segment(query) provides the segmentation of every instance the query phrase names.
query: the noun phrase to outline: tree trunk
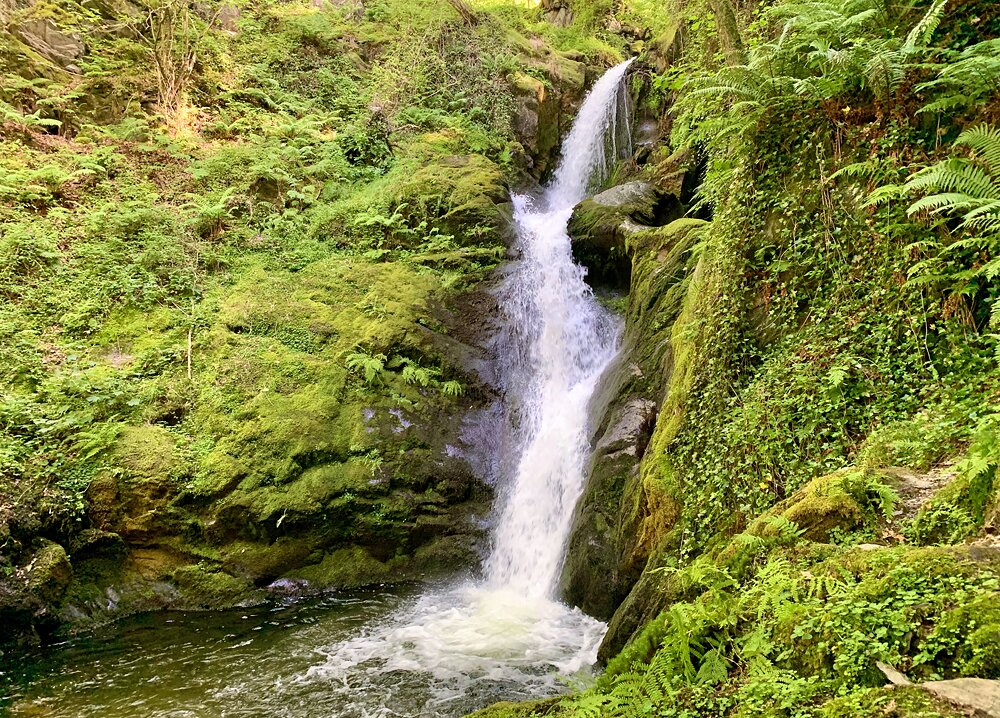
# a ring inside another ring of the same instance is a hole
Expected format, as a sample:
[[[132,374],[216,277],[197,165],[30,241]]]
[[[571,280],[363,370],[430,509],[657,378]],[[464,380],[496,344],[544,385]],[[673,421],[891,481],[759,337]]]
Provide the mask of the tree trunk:
[[[453,7],[462,17],[468,26],[474,26],[478,24],[478,18],[472,10],[461,0],[449,0],[449,2]]]
[[[740,32],[738,20],[734,9],[731,0],[709,0],[714,14],[722,48],[728,65],[740,65],[746,63],[746,55]]]

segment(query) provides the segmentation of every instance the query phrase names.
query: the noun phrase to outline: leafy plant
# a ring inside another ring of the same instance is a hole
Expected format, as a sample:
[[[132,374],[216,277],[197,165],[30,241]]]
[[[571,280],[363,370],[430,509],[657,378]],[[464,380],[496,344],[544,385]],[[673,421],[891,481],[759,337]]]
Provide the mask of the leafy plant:
[[[347,355],[346,360],[346,366],[353,371],[362,375],[366,383],[371,384],[381,381],[381,375],[385,368],[385,364],[387,359],[386,355],[381,353],[372,355],[362,352],[354,352]]]

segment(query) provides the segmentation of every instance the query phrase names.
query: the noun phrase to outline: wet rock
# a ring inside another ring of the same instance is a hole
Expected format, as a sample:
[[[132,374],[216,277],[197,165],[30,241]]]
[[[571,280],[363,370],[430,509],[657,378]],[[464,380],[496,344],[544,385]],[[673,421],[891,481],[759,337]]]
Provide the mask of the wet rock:
[[[656,402],[635,397],[616,409],[607,429],[597,443],[584,495],[578,506],[563,576],[564,594],[567,600],[595,617],[608,619],[624,597],[636,577],[621,577],[618,536],[621,518],[618,499],[624,492],[626,482],[636,474],[639,460],[645,451],[656,415]]]
[[[39,634],[51,631],[58,622],[58,610],[73,578],[73,569],[65,549],[57,543],[40,539],[35,548],[21,565],[14,567],[8,576],[0,579],[0,624],[6,628],[0,636],[0,643],[18,639],[36,643]]]
[[[516,106],[514,116],[514,130],[521,146],[530,158],[526,167],[535,178],[539,178],[555,166],[561,140],[569,126],[585,94],[587,79],[587,67],[580,59],[569,54],[551,52],[539,56],[533,64],[535,70],[546,77],[546,81],[528,73],[516,73],[511,80]]]
[[[247,605],[263,601],[263,592],[253,590],[253,586],[247,580],[219,571],[206,568],[200,565],[188,565],[176,570],[172,577],[174,585],[179,589],[181,596],[177,607],[187,608],[208,609],[224,608],[238,604]]]
[[[651,183],[644,181],[635,181],[614,187],[580,203],[574,210],[569,226],[575,260],[588,268],[588,278],[592,283],[628,287],[631,270],[631,261],[627,247],[629,237],[654,226],[661,226],[683,216],[684,209],[677,195],[664,193]]]
[[[648,493],[640,472],[665,386],[673,368],[673,350],[670,339],[673,320],[678,316],[692,267],[688,252],[708,224],[699,220],[683,219],[637,236],[630,249],[632,262],[630,297],[621,362],[611,369],[599,393],[593,414],[599,418],[594,437],[595,453],[574,522],[562,582],[568,600],[601,618],[614,616],[608,645],[622,645],[638,627],[656,594],[652,588],[635,586],[655,546],[657,532],[649,528],[662,519],[649,515],[649,507],[660,503]]]

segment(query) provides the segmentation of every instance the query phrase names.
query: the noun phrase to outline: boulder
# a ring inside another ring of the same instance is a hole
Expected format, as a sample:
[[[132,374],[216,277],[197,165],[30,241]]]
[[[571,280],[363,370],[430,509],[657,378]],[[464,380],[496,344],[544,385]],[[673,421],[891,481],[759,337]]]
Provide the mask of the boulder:
[[[42,539],[38,541],[34,550],[21,565],[14,567],[10,574],[0,580],[0,622],[5,628],[3,642],[12,637],[22,639],[37,640],[38,634],[48,632],[58,623],[57,613],[73,578],[73,570],[65,549],[59,544]]]
[[[649,182],[633,181],[609,189],[581,202],[574,210],[569,225],[569,231],[573,241],[573,250],[576,261],[588,268],[591,283],[627,288],[631,271],[631,260],[628,255],[627,240],[631,236],[655,226],[662,226],[683,216],[684,209],[677,195],[665,193]]]
[[[605,619],[610,618],[638,575],[621,575],[620,544],[620,500],[627,482],[635,477],[640,459],[645,451],[655,420],[657,405],[652,400],[636,397],[615,408],[607,427],[596,446],[584,493],[577,510],[563,574],[563,593],[567,601],[596,617]]]
[[[942,699],[965,710],[967,714],[979,718],[1000,718],[1000,681],[977,678],[960,678],[951,680],[935,681],[920,684],[921,688]]]

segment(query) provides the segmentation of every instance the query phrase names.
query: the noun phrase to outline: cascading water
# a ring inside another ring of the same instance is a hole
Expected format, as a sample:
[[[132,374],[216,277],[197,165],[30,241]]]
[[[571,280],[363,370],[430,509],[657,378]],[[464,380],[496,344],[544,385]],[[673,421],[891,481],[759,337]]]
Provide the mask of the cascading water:
[[[505,360],[503,387],[508,400],[514,448],[510,476],[501,471],[501,505],[484,580],[424,594],[410,609],[387,626],[376,627],[326,650],[326,660],[299,677],[299,681],[331,681],[353,692],[383,692],[380,705],[358,715],[455,715],[500,698],[524,698],[560,692],[563,678],[590,669],[606,625],[553,598],[575,506],[582,490],[589,451],[587,436],[588,406],[601,375],[616,354],[620,322],[597,303],[584,280],[585,271],[573,262],[567,227],[574,206],[586,196],[589,185],[605,177],[617,155],[621,137],[630,138],[624,79],[630,60],[608,71],[592,88],[564,144],[563,157],[553,179],[540,198],[513,196],[519,256],[498,293],[507,329],[498,339],[497,353]],[[396,677],[390,690],[381,679],[389,673]]]
[[[527,357],[509,370],[508,387],[519,387],[521,396],[512,397],[519,418],[521,451],[498,524],[493,552],[486,565],[489,586],[515,590],[528,596],[550,596],[554,590],[575,505],[582,490],[584,471],[589,449],[586,434],[589,403],[600,376],[617,351],[617,321],[596,303],[584,279],[585,271],[573,262],[567,227],[574,206],[585,198],[588,184],[607,173],[617,149],[619,104],[627,111],[627,102],[618,102],[629,60],[607,72],[594,86],[564,144],[563,159],[538,206],[527,196],[513,197],[521,262],[502,290],[501,303],[509,317],[509,325],[518,329]]]
[[[183,629],[185,651],[153,645],[143,648],[150,660],[137,662],[131,635],[98,654],[84,672],[91,696],[59,715],[109,718],[141,714],[157,718],[202,714],[236,718],[265,715],[303,718],[417,716],[458,716],[497,700],[553,695],[564,689],[563,677],[590,670],[606,625],[556,600],[554,594],[574,508],[582,489],[588,452],[587,408],[600,376],[615,355],[620,323],[597,304],[572,258],[567,226],[574,205],[584,198],[592,181],[606,174],[629,130],[617,117],[625,95],[622,81],[629,63],[615,67],[594,85],[564,145],[563,159],[551,183],[540,197],[513,196],[519,258],[509,266],[498,297],[506,319],[495,350],[505,363],[503,382],[513,449],[496,472],[502,495],[484,580],[428,591],[413,601],[387,592],[365,599],[334,599],[341,617],[325,622],[305,608],[298,609],[298,627],[281,612],[232,616],[199,642]],[[127,692],[119,701],[115,688],[122,682],[147,687],[140,699]],[[203,707],[206,712],[177,710],[178,704]]]

